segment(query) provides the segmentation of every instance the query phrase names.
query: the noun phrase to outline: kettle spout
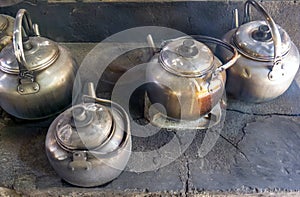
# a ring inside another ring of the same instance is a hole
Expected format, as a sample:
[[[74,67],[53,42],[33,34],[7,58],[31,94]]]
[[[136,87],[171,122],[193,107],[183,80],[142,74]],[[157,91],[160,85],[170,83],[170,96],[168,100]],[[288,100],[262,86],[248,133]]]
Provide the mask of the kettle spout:
[[[232,24],[232,28],[234,29],[239,27],[239,15],[238,17],[239,13],[238,15],[238,9],[234,9],[232,12],[233,15],[232,16],[233,19]]]
[[[40,33],[38,24],[33,24],[33,29],[35,36],[40,36]]]
[[[88,95],[91,97],[96,98],[95,88],[93,83],[91,82],[89,82],[88,85]]]
[[[154,43],[153,38],[151,34],[150,33],[147,37],[147,42],[151,50],[150,52],[152,56],[153,55],[156,53],[156,48]]]

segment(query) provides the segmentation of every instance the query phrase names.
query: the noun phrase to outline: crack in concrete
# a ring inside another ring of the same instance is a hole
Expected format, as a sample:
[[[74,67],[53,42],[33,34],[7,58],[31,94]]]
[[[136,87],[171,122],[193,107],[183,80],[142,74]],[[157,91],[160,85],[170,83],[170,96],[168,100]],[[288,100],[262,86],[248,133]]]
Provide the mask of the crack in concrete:
[[[248,125],[250,123],[246,123],[242,128],[241,131],[242,129],[242,134],[243,134],[241,138],[234,144],[238,147],[239,143],[242,141],[243,141],[244,138],[246,134],[245,129]]]
[[[170,132],[174,134],[177,138],[180,145],[182,145],[183,144],[180,137],[175,130],[171,130]]]
[[[240,110],[227,108],[226,110],[229,111],[243,114],[257,116],[265,117],[280,116],[295,117],[299,117],[300,115],[300,114],[294,114],[276,113],[268,113],[264,114],[254,113],[245,112]],[[235,144],[225,137],[220,134],[222,138],[226,140],[227,142],[231,144],[240,151],[243,156],[249,161],[249,160],[246,156],[240,149],[239,146],[238,148],[239,143],[243,141],[246,135],[246,133],[245,128],[250,124],[248,123],[256,122],[256,120],[250,122],[248,122],[243,126],[241,130],[243,135],[241,137]]]
[[[180,171],[180,178],[183,184],[183,192],[182,196],[188,196],[189,191],[190,177],[190,169],[188,157],[185,153],[183,153],[183,157],[180,162],[183,168],[183,171]],[[177,138],[180,144],[182,145],[181,139],[178,135],[176,131],[171,131]]]
[[[186,167],[187,171],[186,175],[185,190],[185,191],[186,196],[189,191],[190,176],[190,169],[189,164],[188,157],[186,157],[185,153],[184,155],[186,159]]]
[[[221,137],[235,148],[248,162],[250,161],[247,157],[246,155],[238,146],[231,142],[231,141],[221,134],[220,135]]]
[[[184,152],[183,157],[183,159],[181,161],[182,167],[183,165],[183,171],[181,172],[181,176],[180,178],[183,184],[183,191],[182,196],[188,196],[189,191],[190,187],[189,189],[190,181],[190,169],[188,157]]]
[[[235,112],[248,115],[263,116],[280,116],[295,117],[300,117],[300,114],[294,114],[278,113],[268,113],[264,114],[256,113],[245,112],[240,110],[235,109],[231,109],[227,108],[226,110],[228,111]]]
[[[181,165],[179,172],[179,177],[182,183],[182,189],[181,194],[182,192],[184,197],[185,195],[186,197],[187,189],[188,180],[186,176],[188,174],[184,171],[187,171],[186,165],[185,163],[187,159],[186,158],[184,154],[182,159],[180,159],[180,167]]]
[[[183,158],[181,159],[180,160],[181,167],[179,173],[180,171],[179,177],[182,183],[182,190],[183,194],[181,195],[185,196],[186,196],[186,195],[188,191],[188,172],[185,172],[189,170],[187,167],[188,158],[186,156],[184,152],[183,154]],[[179,143],[181,143],[180,138],[176,132],[177,131],[171,131],[179,141]]]

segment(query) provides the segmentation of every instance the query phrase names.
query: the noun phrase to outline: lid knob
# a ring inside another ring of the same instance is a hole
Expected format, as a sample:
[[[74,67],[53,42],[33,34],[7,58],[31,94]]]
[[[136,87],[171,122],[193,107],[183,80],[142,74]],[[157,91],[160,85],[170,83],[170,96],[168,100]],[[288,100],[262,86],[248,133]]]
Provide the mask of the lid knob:
[[[269,25],[261,25],[257,28],[259,29],[255,31],[252,33],[253,40],[254,39],[258,41],[267,41],[271,39],[272,39],[271,31],[270,30],[268,26]]]
[[[184,39],[183,43],[178,49],[179,54],[184,57],[190,58],[196,56],[198,54],[198,50],[196,46],[194,41],[189,39],[185,40]]]
[[[81,106],[76,107],[73,111],[73,116],[76,121],[83,121],[87,118],[85,109]]]
[[[184,40],[183,43],[184,46],[190,48],[194,46],[195,44],[193,40]]]
[[[64,147],[71,150],[80,149],[92,149],[100,146],[108,140],[113,134],[115,125],[114,120],[110,111],[100,105],[92,103],[83,103],[75,106],[67,110],[60,115],[56,127],[56,135],[58,142]]]
[[[32,49],[33,47],[30,41],[29,42],[29,38],[27,41],[23,42],[23,46],[26,51],[28,51]]]
[[[75,106],[72,112],[73,120],[72,125],[76,127],[83,127],[87,126],[93,121],[94,113],[95,112],[90,111],[85,109],[84,106]]]

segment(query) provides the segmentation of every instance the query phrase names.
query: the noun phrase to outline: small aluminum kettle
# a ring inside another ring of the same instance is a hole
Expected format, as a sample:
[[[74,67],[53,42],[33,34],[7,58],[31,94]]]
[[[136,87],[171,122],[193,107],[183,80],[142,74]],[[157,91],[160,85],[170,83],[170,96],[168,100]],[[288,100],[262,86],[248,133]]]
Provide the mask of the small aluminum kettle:
[[[6,15],[0,14],[0,51],[7,45],[11,43],[12,41],[13,34],[14,18],[10,16]]]
[[[276,25],[274,21],[262,6],[254,0],[249,0],[245,2],[244,13],[244,24],[238,27],[238,23],[235,28],[224,35],[223,40],[235,46],[241,55],[234,65],[227,72],[227,80],[226,89],[228,93],[239,99],[246,101],[258,103],[268,101],[277,97],[284,93],[290,86],[296,74],[299,67],[299,52],[295,45],[290,39],[286,31],[278,25]],[[250,21],[250,4],[265,17],[265,21]],[[220,51],[221,55],[220,55],[225,61],[229,57],[227,53],[221,49]],[[235,18],[237,18],[237,9],[235,13]]]
[[[96,98],[93,84],[89,82],[89,92],[90,96],[84,95],[84,103],[76,105],[68,109],[57,117],[52,123],[47,133],[45,145],[48,158],[52,166],[62,179],[74,185],[85,187],[90,187],[104,184],[114,179],[119,176],[126,166],[131,153],[131,146],[130,124],[128,115],[120,105],[108,100]]]
[[[151,103],[158,103],[165,107],[167,117],[185,120],[195,120],[208,113],[220,100],[223,94],[226,75],[223,71],[230,67],[238,59],[238,54],[235,48],[220,40],[209,37],[201,36],[195,36],[193,37],[187,36],[169,40],[163,42],[158,53],[155,54],[146,70],[146,78],[149,83],[147,86],[147,93]],[[216,44],[230,50],[231,55],[230,60],[223,64],[203,42],[212,44]],[[163,110],[161,113],[165,113]]]
[[[5,111],[14,116],[23,119],[38,119],[48,117],[66,108],[71,103],[72,97],[73,82],[75,77],[78,66],[67,49],[48,39],[39,36],[37,25],[32,25],[29,14],[26,10],[22,9],[18,11],[15,21],[13,37],[13,43],[6,46],[0,53],[0,105]],[[25,23],[22,29],[22,21]]]

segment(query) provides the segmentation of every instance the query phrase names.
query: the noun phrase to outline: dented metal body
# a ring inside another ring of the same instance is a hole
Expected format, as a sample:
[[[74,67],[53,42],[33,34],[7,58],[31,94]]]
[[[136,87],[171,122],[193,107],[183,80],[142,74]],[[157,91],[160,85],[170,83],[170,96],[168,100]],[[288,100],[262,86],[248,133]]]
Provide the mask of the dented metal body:
[[[70,54],[69,50],[46,38],[40,37],[37,28],[32,28],[37,26],[32,24],[29,16],[26,10],[20,10],[17,15],[14,27],[13,43],[6,46],[0,53],[0,106],[6,111],[16,117],[24,119],[38,119],[50,116],[66,108],[71,103],[73,83],[78,66]],[[22,20],[26,18],[28,28],[24,28],[26,35],[21,31],[22,27]]]
[[[81,104],[76,105],[68,109],[57,117],[53,122],[50,127],[47,134],[45,143],[47,156],[52,166],[62,179],[74,185],[85,187],[90,187],[104,184],[118,177],[125,168],[129,159],[131,152],[131,140],[129,119],[125,111],[116,103],[106,100],[93,97],[88,97],[89,101]]]
[[[250,0],[245,3],[245,11],[244,24],[230,31],[224,35],[223,40],[233,45],[237,48],[241,55],[234,65],[227,72],[228,75],[226,87],[227,92],[236,98],[246,101],[258,103],[268,101],[277,97],[284,93],[290,86],[296,74],[299,67],[300,59],[298,50],[294,43],[290,39],[286,31],[276,24],[261,5],[254,1]],[[254,7],[265,17],[265,21],[254,21],[250,22],[249,9],[250,4]],[[225,60],[230,57],[227,52],[220,49],[221,59]]]
[[[147,88],[147,93],[151,103],[159,103],[164,107],[165,113],[162,109],[161,112],[172,118],[187,120],[193,120],[198,119],[202,116],[210,112],[215,105],[219,102],[223,94],[226,79],[226,75],[224,71],[227,67],[231,66],[237,57],[237,53],[232,57],[233,60],[224,65],[212,52],[206,45],[190,37],[182,37],[177,39],[166,41],[163,45],[161,51],[152,58],[151,62],[147,68],[146,75],[147,81],[150,82]],[[220,44],[218,40],[207,37],[201,37],[203,41],[212,42]]]

